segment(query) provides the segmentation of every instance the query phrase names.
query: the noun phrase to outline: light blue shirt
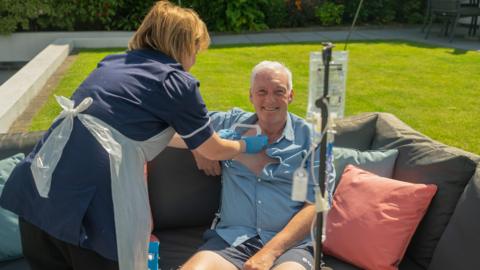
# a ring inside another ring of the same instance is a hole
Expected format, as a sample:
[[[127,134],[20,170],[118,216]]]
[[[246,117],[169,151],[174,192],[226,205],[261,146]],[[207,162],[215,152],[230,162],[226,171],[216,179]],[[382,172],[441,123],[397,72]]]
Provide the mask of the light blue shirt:
[[[222,162],[222,187],[220,221],[215,229],[217,233],[232,246],[236,246],[253,237],[258,235],[265,244],[275,236],[278,232],[282,230],[297,212],[303,208],[305,202],[291,201],[292,178],[294,171],[299,167],[311,144],[310,128],[304,120],[299,117],[289,113],[287,119],[286,125],[280,138],[275,143],[267,145],[266,154],[272,158],[277,159],[278,163],[270,163],[265,166],[258,176],[238,161],[230,160]],[[258,119],[256,114],[248,112],[236,108],[226,112],[210,112],[211,124],[215,130],[230,129],[235,123],[254,124]],[[307,196],[307,200],[313,202],[314,198],[313,180],[309,178]],[[308,159],[305,166],[308,171],[310,163]],[[237,132],[241,133],[245,132],[238,127]]]

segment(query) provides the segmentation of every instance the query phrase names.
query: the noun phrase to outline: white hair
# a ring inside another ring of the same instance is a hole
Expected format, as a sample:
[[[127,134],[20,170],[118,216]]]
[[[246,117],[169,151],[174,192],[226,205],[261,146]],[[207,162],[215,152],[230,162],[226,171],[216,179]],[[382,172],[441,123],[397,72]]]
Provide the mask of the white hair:
[[[287,76],[288,81],[287,90],[291,91],[293,87],[292,78],[292,74],[290,70],[283,64],[279,62],[275,61],[263,61],[258,64],[252,69],[251,78],[251,87],[253,86],[254,80],[257,74],[262,71],[265,70],[270,70],[284,72]]]

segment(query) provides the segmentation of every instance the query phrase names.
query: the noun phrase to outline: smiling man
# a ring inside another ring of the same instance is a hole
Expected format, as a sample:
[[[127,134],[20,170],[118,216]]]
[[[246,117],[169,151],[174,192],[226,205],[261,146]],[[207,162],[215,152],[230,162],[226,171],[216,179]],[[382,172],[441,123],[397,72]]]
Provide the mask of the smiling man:
[[[217,162],[208,160],[194,153],[199,168],[211,175],[222,174],[222,194],[219,220],[204,235],[204,243],[196,254],[187,261],[181,269],[185,270],[214,269],[252,269],[299,270],[310,269],[313,264],[313,249],[309,235],[309,230],[315,214],[315,207],[309,203],[293,201],[290,199],[293,172],[299,167],[310,146],[310,129],[303,119],[288,112],[288,105],[293,101],[292,77],[291,72],[283,65],[277,62],[263,61],[253,68],[251,78],[250,99],[255,109],[255,114],[238,109],[233,109],[227,112],[211,112],[210,117],[214,130],[231,130],[236,123],[259,125],[263,134],[268,136],[269,143],[264,152],[254,155],[241,155],[232,160],[223,161],[221,165]],[[255,129],[236,128],[233,139],[254,134]],[[310,178],[308,188],[307,201],[314,201],[313,185]]]

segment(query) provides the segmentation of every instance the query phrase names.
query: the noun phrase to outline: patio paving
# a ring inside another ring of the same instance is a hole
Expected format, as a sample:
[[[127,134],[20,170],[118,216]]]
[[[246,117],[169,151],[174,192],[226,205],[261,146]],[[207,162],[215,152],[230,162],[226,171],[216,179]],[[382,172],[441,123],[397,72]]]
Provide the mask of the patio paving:
[[[425,34],[421,32],[420,27],[407,28],[364,29],[360,28],[355,28],[350,38],[351,41],[378,40],[402,40],[456,49],[480,51],[480,35],[473,37],[467,37],[467,29],[458,27],[457,33],[453,42],[449,42],[447,37],[440,35],[440,30],[439,26],[433,26],[428,40],[424,38]],[[212,35],[212,44],[216,45],[239,44],[244,44],[251,43],[255,44],[278,43],[309,42],[319,42],[330,41],[343,42],[346,38],[348,34],[348,29],[342,30],[313,30],[276,32],[239,34],[223,35]]]

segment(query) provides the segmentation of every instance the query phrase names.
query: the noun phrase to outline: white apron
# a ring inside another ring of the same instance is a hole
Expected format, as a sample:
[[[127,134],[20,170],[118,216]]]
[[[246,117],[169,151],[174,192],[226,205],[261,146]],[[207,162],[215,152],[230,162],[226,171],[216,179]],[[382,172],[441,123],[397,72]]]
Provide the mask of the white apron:
[[[115,129],[96,117],[81,113],[91,105],[92,101],[91,97],[84,99],[75,109],[73,101],[66,98],[56,96],[57,101],[63,109],[57,119],[64,118],[62,122],[54,129],[32,161],[31,169],[36,186],[41,197],[48,198],[51,182],[51,177],[63,152],[64,147],[70,136],[73,126],[73,118],[77,117],[102,146],[109,155],[110,163],[112,197],[113,203],[119,267],[120,270],[143,270],[148,269],[147,264],[148,246],[152,223],[147,186],[144,180],[144,165],[146,161],[150,161],[164,149],[174,134],[174,130],[170,127],[153,137],[145,141],[136,141],[128,138]]]

